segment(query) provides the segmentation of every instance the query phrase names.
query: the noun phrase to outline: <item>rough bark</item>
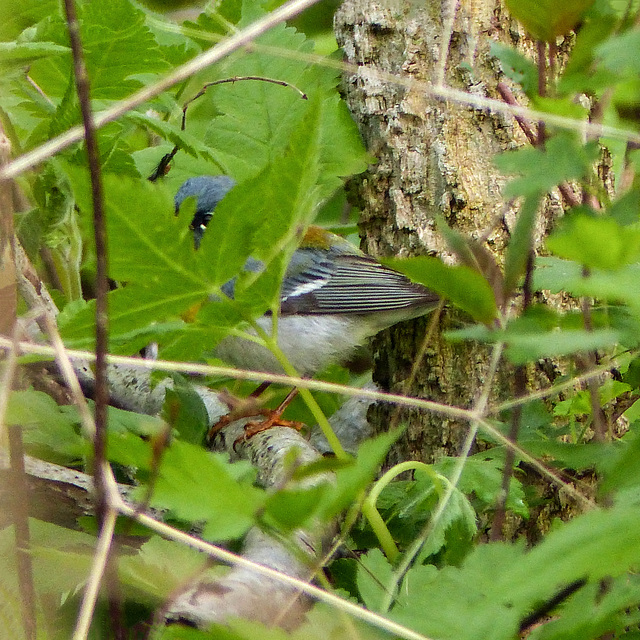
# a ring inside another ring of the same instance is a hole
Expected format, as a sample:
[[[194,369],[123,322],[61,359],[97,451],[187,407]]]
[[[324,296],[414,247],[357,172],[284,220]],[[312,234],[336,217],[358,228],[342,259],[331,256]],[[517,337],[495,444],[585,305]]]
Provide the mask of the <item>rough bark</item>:
[[[343,83],[345,96],[366,143],[377,160],[354,189],[362,211],[361,226],[364,249],[375,256],[432,254],[452,260],[434,222],[441,215],[450,226],[474,238],[486,238],[486,245],[500,262],[517,212],[500,194],[505,180],[493,165],[493,155],[526,142],[514,119],[427,96],[418,83],[433,83],[439,59],[448,44],[443,35],[449,5],[395,0],[346,0],[335,17],[336,35],[348,62],[359,66],[358,73],[346,72]],[[429,319],[424,319],[394,327],[375,339],[376,368],[373,380],[393,391],[424,397],[451,405],[471,407],[485,380],[489,350],[481,345],[448,342],[442,334],[468,320],[463,314],[447,308],[415,374],[410,374]],[[457,5],[444,81],[445,85],[474,94],[500,99],[495,88],[502,77],[497,63],[488,52],[492,41],[512,42],[523,35],[496,0],[480,0]],[[431,461],[443,455],[456,455],[468,426],[436,415],[379,405],[369,414],[377,430],[386,430],[390,424],[407,423],[408,430],[391,455],[390,463],[409,458]],[[561,210],[559,199],[552,197],[540,222],[539,237]],[[417,82],[411,89],[378,80],[375,71],[390,72]],[[494,386],[494,393],[505,398],[510,394],[510,374],[502,369]]]

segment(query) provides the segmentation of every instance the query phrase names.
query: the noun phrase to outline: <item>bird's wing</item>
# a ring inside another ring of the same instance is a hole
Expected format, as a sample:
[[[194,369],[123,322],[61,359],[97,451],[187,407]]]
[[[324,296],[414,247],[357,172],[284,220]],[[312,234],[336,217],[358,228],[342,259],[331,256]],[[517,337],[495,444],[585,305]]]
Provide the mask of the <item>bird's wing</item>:
[[[369,314],[435,307],[439,301],[439,296],[425,287],[412,282],[405,276],[381,264],[369,256],[353,254],[334,255],[331,260],[318,260],[299,263],[289,270],[281,292],[281,314]]]

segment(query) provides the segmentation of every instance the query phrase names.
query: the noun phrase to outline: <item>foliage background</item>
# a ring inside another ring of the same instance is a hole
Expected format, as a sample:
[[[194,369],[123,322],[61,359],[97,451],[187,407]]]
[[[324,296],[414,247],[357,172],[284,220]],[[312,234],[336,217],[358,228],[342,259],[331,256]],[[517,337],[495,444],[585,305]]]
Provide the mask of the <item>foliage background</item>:
[[[546,145],[512,151],[497,158],[499,169],[514,177],[502,190],[502,199],[519,199],[518,217],[496,275],[469,241],[440,224],[440,235],[465,267],[447,268],[429,258],[411,262],[412,276],[438,289],[466,313],[463,326],[448,338],[492,344],[505,374],[545,359],[563,357],[563,373],[551,388],[518,401],[521,413],[515,462],[520,471],[509,479],[505,439],[514,405],[507,397],[466,417],[473,429],[483,428],[484,452],[416,467],[414,479],[377,485],[378,507],[401,555],[384,556],[371,525],[360,519],[341,539],[358,554],[335,561],[329,570],[333,589],[407,629],[433,638],[511,638],[524,626],[533,638],[636,637],[640,594],[636,573],[639,556],[637,389],[639,206],[635,166],[637,160],[638,46],[636,4],[597,0],[591,5],[572,1],[563,9],[529,2],[509,7],[531,37],[553,42],[574,28],[569,56],[550,95],[539,95],[537,67],[513,49],[495,47],[493,57],[538,113],[548,120]],[[338,91],[340,58],[325,32],[319,59],[303,16],[296,26],[277,25],[247,50],[237,51],[97,131],[105,188],[111,279],[122,284],[110,292],[110,347],[114,353],[131,354],[155,340],[163,359],[210,362],[211,344],[277,304],[279,281],[302,228],[314,221],[352,231],[353,213],[345,214],[344,178],[363,172],[371,161]],[[170,521],[180,529],[200,522],[205,540],[235,544],[253,524],[283,536],[318,519],[325,523],[351,503],[360,504],[396,434],[364,444],[352,466],[337,470],[337,485],[272,495],[254,485],[255,473],[246,462],[232,463],[200,446],[207,426],[197,399],[178,386],[179,403],[193,402],[185,420],[172,422],[173,436],[156,479],[153,450],[165,427],[161,419],[110,409],[108,455],[120,480],[141,486],[155,482],[151,504],[168,510]],[[74,144],[17,178],[15,231],[61,307],[58,325],[67,347],[93,348],[94,332],[92,211],[84,149]],[[77,5],[95,112],[108,109],[144,85],[150,85],[216,41],[266,15],[276,3],[221,1],[182,25],[129,0],[84,2]],[[80,122],[65,20],[57,2],[7,2],[0,7],[0,116],[15,157],[29,152]],[[76,530],[33,519],[30,526],[37,638],[70,637],[95,546],[95,522],[85,517]],[[124,626],[133,637],[176,586],[202,566],[202,558],[187,547],[128,526],[118,563]],[[4,423],[21,427],[27,452],[43,459],[83,470],[92,456],[76,407],[57,403],[25,372],[8,400]],[[569,522],[554,521],[535,546],[486,539],[506,479],[510,488],[506,508],[510,516],[523,518],[546,501],[521,471],[553,469],[576,517]],[[532,288],[585,300],[563,312],[540,304],[502,315],[527,273],[526,256],[534,241],[537,206],[543,195],[566,183],[581,197],[551,232],[531,274]],[[204,173],[232,175],[240,184],[220,206],[198,253],[192,250],[189,204],[175,217],[172,196],[185,177]],[[25,637],[13,526],[0,531],[2,615],[10,637]],[[349,621],[322,603],[293,636],[371,637],[388,633]],[[156,637],[285,637],[285,631],[257,629],[254,622],[238,621],[223,631],[156,629]],[[236,301],[206,302],[243,264],[250,254],[269,265],[258,278],[240,280]],[[179,129],[183,104],[209,82],[249,74],[285,81],[305,93],[256,80],[213,86],[188,108],[186,130]],[[176,144],[180,149],[167,176],[152,184],[147,179],[159,161]],[[95,614],[90,637],[108,637],[112,622],[102,601]],[[530,632],[526,622],[558,599],[553,620]],[[580,135],[587,120],[608,128]],[[610,167],[609,182],[603,186],[595,167]],[[601,409],[607,429],[594,440]],[[348,380],[345,371],[332,371],[329,379]],[[325,399],[322,406],[329,412],[338,401]],[[590,374],[597,385],[580,387]],[[626,408],[626,422],[615,421]]]

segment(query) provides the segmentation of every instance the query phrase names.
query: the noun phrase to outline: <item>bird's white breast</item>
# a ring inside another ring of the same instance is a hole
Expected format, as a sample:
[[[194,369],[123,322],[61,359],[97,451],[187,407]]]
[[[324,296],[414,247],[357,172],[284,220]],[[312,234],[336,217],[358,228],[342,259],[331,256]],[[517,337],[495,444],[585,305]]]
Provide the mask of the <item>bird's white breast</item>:
[[[308,316],[286,316],[278,318],[278,344],[289,361],[302,376],[312,375],[332,363],[345,360],[372,332],[363,322],[347,316],[337,317],[306,315]],[[215,349],[215,355],[238,368],[262,371],[273,373],[282,373],[283,369],[270,351],[256,343],[232,335],[223,339]],[[265,316],[256,321],[267,333],[271,333],[272,319]]]

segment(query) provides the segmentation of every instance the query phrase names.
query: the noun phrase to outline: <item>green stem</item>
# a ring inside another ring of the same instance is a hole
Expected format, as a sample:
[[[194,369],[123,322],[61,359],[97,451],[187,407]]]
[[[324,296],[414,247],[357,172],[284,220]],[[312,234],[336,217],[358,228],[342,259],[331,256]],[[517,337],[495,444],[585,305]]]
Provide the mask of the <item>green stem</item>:
[[[350,457],[345,451],[322,410],[309,389],[303,388],[298,388],[299,393],[302,398],[316,420],[337,459],[349,461]],[[301,377],[283,353],[273,335],[277,335],[277,315],[273,314],[273,320],[272,335],[268,334],[254,322],[252,324],[259,336],[264,341],[264,345],[272,352],[282,367],[286,374],[292,377]]]
[[[391,468],[375,483],[362,506],[362,512],[369,523],[383,550],[390,562],[395,562],[400,553],[389,531],[376,506],[377,499],[384,488],[401,473],[412,470],[422,470],[431,478],[439,494],[443,488],[439,476],[430,465],[416,461],[406,461]]]

